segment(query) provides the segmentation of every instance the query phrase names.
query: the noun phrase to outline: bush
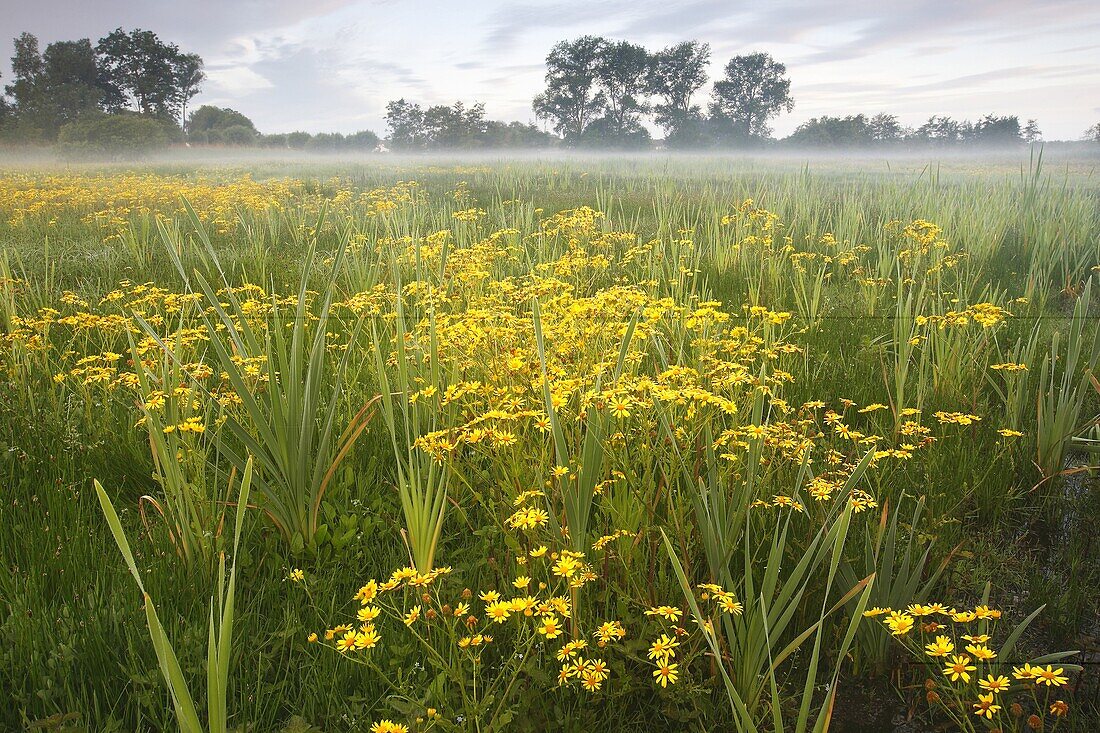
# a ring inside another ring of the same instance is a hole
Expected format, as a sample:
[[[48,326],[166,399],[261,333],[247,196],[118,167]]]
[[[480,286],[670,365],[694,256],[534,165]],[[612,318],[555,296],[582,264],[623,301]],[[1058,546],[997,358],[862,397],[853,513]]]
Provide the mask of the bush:
[[[241,146],[252,145],[256,142],[257,134],[254,129],[243,125],[235,125],[216,131],[211,131],[210,136],[213,143],[216,132],[218,142],[229,145],[237,145]]]
[[[168,146],[180,139],[180,131],[175,125],[160,119],[139,114],[123,113],[124,114],[99,115],[70,123],[61,127],[57,143],[63,150],[75,152],[119,154],[127,152],[140,153]]]

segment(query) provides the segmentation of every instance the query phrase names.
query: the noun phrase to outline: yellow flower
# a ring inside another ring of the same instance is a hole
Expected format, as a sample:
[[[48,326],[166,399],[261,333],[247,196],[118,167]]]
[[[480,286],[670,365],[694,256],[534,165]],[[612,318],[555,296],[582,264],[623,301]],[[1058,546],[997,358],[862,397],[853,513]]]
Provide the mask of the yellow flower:
[[[935,642],[930,644],[926,645],[926,655],[934,657],[945,657],[955,650],[955,645],[949,637],[941,635],[936,637]]]
[[[355,643],[356,649],[363,650],[368,650],[373,648],[380,642],[380,637],[377,633],[373,625],[367,624],[360,632],[356,634]]]
[[[644,615],[651,616],[657,616],[672,622],[678,621],[682,617],[682,612],[679,608],[668,606],[660,606],[646,610]]]
[[[405,614],[404,621],[405,625],[410,627],[420,618],[422,607],[418,605]]]
[[[675,656],[675,650],[679,642],[663,633],[658,639],[653,642],[649,649],[648,657],[660,663],[664,663],[670,658]]]
[[[342,653],[345,653],[354,650],[356,642],[357,636],[356,632],[352,631],[348,631],[343,637],[336,642],[336,649]]]
[[[991,692],[985,695],[979,694],[979,702],[972,705],[975,709],[974,714],[980,717],[984,716],[988,719],[992,719],[993,717],[1000,709],[999,705],[994,704],[994,694]]]
[[[1013,675],[1016,680],[1033,680],[1041,668],[1037,667],[1032,667],[1030,663],[1026,663],[1021,667],[1013,667]]]
[[[943,670],[943,674],[949,677],[952,682],[957,682],[960,678],[965,683],[970,682],[970,671],[974,671],[976,667],[970,664],[970,658],[965,655],[954,655],[951,662]]]
[[[553,570],[554,574],[564,578],[570,578],[581,568],[581,562],[574,557],[562,555],[553,566]]]
[[[380,614],[380,609],[376,606],[363,606],[357,612],[357,617],[360,622],[371,622],[377,619]]]
[[[666,688],[668,684],[675,684],[678,678],[677,664],[673,663],[661,664],[653,673],[657,683]]]
[[[995,677],[991,674],[984,679],[980,679],[978,682],[979,687],[992,693],[997,693],[1002,692],[1008,689],[1010,682],[1008,678],[1002,675]]]
[[[548,639],[554,639],[561,635],[562,631],[559,620],[554,615],[545,615],[542,619],[537,631]]]
[[[895,613],[886,619],[884,623],[890,628],[892,635],[897,636],[902,636],[911,631],[914,626],[915,621],[913,617],[903,613],[899,614]]]
[[[387,719],[384,719],[373,724],[370,728],[370,733],[408,733],[408,726],[396,723]]]
[[[967,645],[965,649],[979,661],[987,661],[996,657],[996,653],[984,645],[979,644],[977,645]]]
[[[587,672],[582,675],[582,685],[587,691],[591,692],[598,691],[602,683],[602,679],[589,672]]]
[[[1032,668],[1034,672],[1034,678],[1037,684],[1041,684],[1049,686],[1060,686],[1068,684],[1068,677],[1064,676],[1062,668],[1054,669],[1049,664],[1045,669],[1038,667]]]
[[[601,624],[593,636],[603,643],[607,643],[616,640],[620,640],[626,636],[626,632],[620,621],[609,621]]]
[[[558,680],[558,685],[561,686],[569,683],[569,681],[572,676],[571,668],[567,665],[563,665],[559,671]]]
[[[304,580],[304,572],[300,569],[294,569],[289,572],[288,579],[294,582],[300,582]]]
[[[512,601],[496,601],[486,606],[486,613],[489,618],[499,624],[504,623],[508,618],[512,611]]]
[[[366,605],[372,602],[378,591],[378,585],[375,579],[371,579],[367,584],[360,588],[355,597],[355,599]]]

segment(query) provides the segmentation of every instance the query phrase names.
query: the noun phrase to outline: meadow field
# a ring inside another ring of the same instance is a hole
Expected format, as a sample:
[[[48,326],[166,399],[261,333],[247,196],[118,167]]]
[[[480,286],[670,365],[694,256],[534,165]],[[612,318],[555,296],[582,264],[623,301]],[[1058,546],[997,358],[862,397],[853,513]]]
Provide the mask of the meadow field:
[[[0,730],[95,731],[753,731],[1096,730],[1100,725],[1097,667],[1100,593],[1100,155],[1035,152],[990,158],[778,159],[705,156],[301,159],[162,159],[132,165],[0,160],[0,711]]]

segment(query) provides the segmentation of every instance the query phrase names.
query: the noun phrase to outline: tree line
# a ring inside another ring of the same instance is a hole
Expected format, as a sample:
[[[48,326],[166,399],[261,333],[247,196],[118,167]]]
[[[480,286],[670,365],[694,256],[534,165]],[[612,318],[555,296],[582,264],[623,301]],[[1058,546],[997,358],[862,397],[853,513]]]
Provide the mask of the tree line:
[[[747,147],[773,143],[810,147],[843,147],[914,144],[948,145],[965,144],[1007,145],[1039,141],[1042,135],[1034,119],[1021,124],[1019,117],[987,115],[974,122],[935,115],[915,128],[904,127],[894,114],[825,116],[807,120],[782,142],[771,139],[770,121],[783,111],[790,112],[795,105],[785,65],[763,52],[734,56],[724,65],[722,76],[714,81],[705,107],[695,99],[707,84],[711,53],[709,44],[688,40],[654,52],[632,42],[592,36],[557,43],[546,58],[546,89],[533,99],[533,109],[538,118],[549,123],[568,146],[642,148],[653,145],[645,121],[651,121],[664,132],[664,144],[671,148]],[[1086,132],[1086,139],[1100,138],[1100,123]]]
[[[387,145],[399,150],[567,147],[646,149],[661,143],[669,148],[700,149],[781,144],[806,147],[1006,145],[1039,141],[1042,135],[1035,121],[990,114],[974,122],[936,115],[910,129],[892,114],[823,116],[807,120],[781,142],[773,139],[770,125],[777,115],[795,108],[786,66],[763,52],[733,56],[722,68],[722,76],[711,83],[708,98],[701,99],[711,61],[710,44],[687,40],[653,52],[635,43],[588,35],[555,44],[546,58],[545,89],[533,99],[532,112],[554,132],[529,124],[488,119],[483,103],[426,106],[402,98],[386,104]],[[202,59],[144,29],[116,29],[93,45],[90,39],[52,42],[41,51],[37,37],[26,32],[15,38],[11,80],[0,97],[0,140],[93,147],[152,147],[176,142],[334,151],[375,149],[382,142],[374,132],[261,134],[246,116],[234,110],[206,105],[188,114],[188,103],[198,94],[205,79]],[[1099,122],[1085,132],[1085,138],[1100,142]],[[663,141],[652,140],[650,126],[661,129]]]
[[[6,138],[29,142],[50,142],[75,136],[110,120],[121,128],[134,127],[156,138],[170,139],[186,117],[187,104],[198,93],[205,78],[202,59],[196,54],[184,52],[175,44],[162,41],[154,32],[137,29],[128,32],[119,27],[93,45],[89,39],[52,42],[41,52],[38,39],[30,33],[23,33],[14,39],[14,54],[11,59],[12,79],[0,101],[0,125]]]

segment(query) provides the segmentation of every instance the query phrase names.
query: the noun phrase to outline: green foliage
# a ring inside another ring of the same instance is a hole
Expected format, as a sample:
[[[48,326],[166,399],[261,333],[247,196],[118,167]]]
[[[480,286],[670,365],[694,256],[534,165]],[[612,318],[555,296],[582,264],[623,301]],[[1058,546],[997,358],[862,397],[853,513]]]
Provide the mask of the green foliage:
[[[219,559],[216,593],[211,599],[209,612],[206,691],[207,705],[206,726],[200,721],[195,703],[172,643],[161,622],[152,598],[146,590],[121,522],[108,495],[99,482],[95,481],[96,493],[115,541],[143,597],[149,634],[163,678],[168,686],[174,708],[177,725],[183,733],[226,733],[228,729],[227,702],[231,665],[236,594],[236,568],[245,511],[247,507],[252,476],[252,465],[250,459],[245,466],[237,503],[237,515],[234,532],[233,557],[227,581],[224,552]]]
[[[344,355],[334,366],[326,363],[328,327],[333,296],[333,278],[321,296],[321,305],[315,314],[309,308],[308,278],[315,255],[315,243],[308,243],[301,281],[293,308],[288,314],[276,307],[272,310],[273,327],[260,336],[230,284],[199,218],[187,203],[190,219],[226,290],[226,305],[200,271],[193,275],[208,308],[202,315],[210,333],[225,332],[227,340],[214,339],[211,343],[221,369],[225,371],[236,394],[241,398],[245,419],[231,414],[225,421],[226,435],[219,434],[219,448],[240,471],[254,458],[259,469],[256,479],[258,504],[295,552],[313,545],[319,527],[323,498],[338,466],[364,430],[372,414],[370,401],[357,410],[341,434],[336,432],[348,359],[359,328],[352,329]],[[262,359],[267,379],[266,389],[256,390],[251,386],[246,364],[235,356]],[[185,281],[190,279],[178,254],[182,247],[175,232],[161,225],[160,234]],[[146,324],[147,331],[171,355],[171,345],[160,340],[157,332]],[[343,244],[333,264],[333,272],[339,272],[343,251]],[[320,230],[324,219],[323,209],[314,228]]]
[[[790,81],[786,76],[786,66],[774,60],[768,53],[757,53],[733,57],[724,67],[724,77],[714,83],[710,108],[712,117],[728,123],[733,140],[745,141],[767,137],[770,131],[768,121],[784,110],[789,111],[794,107],[794,101],[790,94]]]
[[[120,154],[135,153],[139,154],[166,147],[179,139],[179,130],[163,120],[132,113],[98,114],[63,126],[58,137],[58,142],[62,149],[69,153]]]

